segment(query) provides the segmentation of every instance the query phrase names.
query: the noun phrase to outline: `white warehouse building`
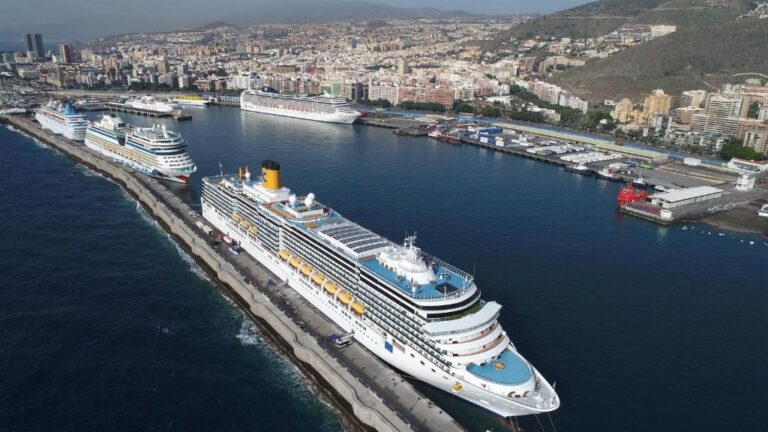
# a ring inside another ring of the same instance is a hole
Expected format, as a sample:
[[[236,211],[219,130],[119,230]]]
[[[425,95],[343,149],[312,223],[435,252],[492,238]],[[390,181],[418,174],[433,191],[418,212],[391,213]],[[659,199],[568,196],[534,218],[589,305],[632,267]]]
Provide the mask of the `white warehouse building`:
[[[710,200],[718,198],[722,196],[724,190],[709,186],[700,186],[683,189],[674,190],[653,195],[650,198],[652,204],[659,207],[667,209],[678,207]]]

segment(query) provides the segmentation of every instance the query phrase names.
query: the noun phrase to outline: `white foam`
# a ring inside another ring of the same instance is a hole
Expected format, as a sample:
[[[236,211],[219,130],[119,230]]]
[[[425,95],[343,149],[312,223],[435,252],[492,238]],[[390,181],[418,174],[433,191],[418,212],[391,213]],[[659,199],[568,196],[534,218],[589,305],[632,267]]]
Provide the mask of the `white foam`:
[[[240,341],[242,345],[247,346],[258,346],[262,345],[263,341],[257,330],[252,322],[248,318],[244,317],[243,318],[241,326],[239,333],[236,336]]]

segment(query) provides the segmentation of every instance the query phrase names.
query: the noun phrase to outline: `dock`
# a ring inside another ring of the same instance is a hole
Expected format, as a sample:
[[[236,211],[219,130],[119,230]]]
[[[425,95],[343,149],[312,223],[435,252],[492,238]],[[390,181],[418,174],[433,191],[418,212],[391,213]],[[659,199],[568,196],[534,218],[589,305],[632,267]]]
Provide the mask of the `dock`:
[[[170,191],[161,181],[129,170],[92,151],[83,145],[77,144],[43,130],[29,118],[0,116],[0,122],[6,122],[66,155],[73,160],[103,174],[116,182],[145,208],[147,212],[173,237],[218,284],[221,289],[252,318],[267,339],[272,342],[302,370],[308,378],[319,384],[323,396],[330,400],[353,423],[347,425],[350,430],[458,432],[464,430],[457,422],[414,388],[412,384],[378,358],[356,343],[342,350],[327,342],[327,334],[342,331],[293,290],[273,281],[280,280],[246,254],[232,255],[225,246],[214,244],[195,224],[202,219],[200,215]]]
[[[172,117],[177,120],[191,120],[191,115],[187,114],[180,110],[169,112],[162,112],[143,109],[130,107],[127,107],[123,104],[111,102],[106,104],[106,109],[115,112],[121,112],[138,115],[162,118],[163,117]]]

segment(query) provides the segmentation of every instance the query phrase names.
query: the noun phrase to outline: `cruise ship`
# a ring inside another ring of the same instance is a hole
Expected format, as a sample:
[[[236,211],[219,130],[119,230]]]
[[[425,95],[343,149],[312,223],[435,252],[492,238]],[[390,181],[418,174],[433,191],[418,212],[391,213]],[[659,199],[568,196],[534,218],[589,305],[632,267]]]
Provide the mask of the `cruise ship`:
[[[174,111],[174,106],[168,103],[160,101],[152,96],[143,96],[141,97],[127,100],[124,104],[126,107],[162,113],[170,113]]]
[[[352,109],[350,104],[342,98],[325,95],[310,96],[306,95],[282,94],[267,85],[257,90],[246,90],[241,94],[240,103],[242,110],[324,122],[350,124],[360,117],[360,113]]]
[[[130,127],[116,114],[108,114],[103,116],[96,122],[89,125],[85,137],[85,145],[90,148],[114,160],[142,173],[162,179],[184,183],[188,183],[190,175],[196,171],[196,166],[186,152],[186,143],[179,133],[169,131],[163,126],[154,126],[150,128]]]
[[[202,216],[333,321],[356,341],[398,370],[504,417],[542,413],[558,409],[560,401],[554,389],[536,369],[519,353],[498,321],[501,305],[494,301],[484,301],[472,275],[422,251],[415,244],[416,236],[406,237],[403,244],[396,244],[347,219],[331,208],[317,201],[312,193],[300,198],[281,184],[279,163],[263,161],[260,176],[252,178],[249,168],[239,174],[203,178]]]
[[[68,103],[63,106],[56,102],[52,101],[48,104],[40,108],[36,111],[35,118],[43,128],[74,141],[82,141],[84,140],[88,123],[85,115],[76,113],[72,105]]]

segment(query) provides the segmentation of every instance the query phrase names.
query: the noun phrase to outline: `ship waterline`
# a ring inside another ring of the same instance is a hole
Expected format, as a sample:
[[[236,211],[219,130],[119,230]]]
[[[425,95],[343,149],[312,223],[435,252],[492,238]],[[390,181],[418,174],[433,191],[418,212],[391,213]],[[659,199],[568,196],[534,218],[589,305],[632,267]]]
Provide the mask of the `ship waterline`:
[[[369,350],[398,370],[504,417],[541,413],[557,409],[560,402],[553,388],[531,364],[520,355],[498,321],[501,305],[492,301],[483,301],[471,275],[423,252],[415,246],[415,236],[408,237],[403,245],[396,244],[350,221],[332,209],[316,201],[312,193],[301,199],[280,184],[279,163],[265,160],[260,181],[252,180],[249,170],[244,176],[216,176],[203,179],[202,209],[204,218],[229,237]]]

